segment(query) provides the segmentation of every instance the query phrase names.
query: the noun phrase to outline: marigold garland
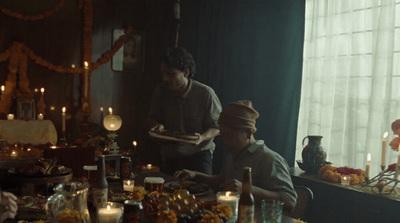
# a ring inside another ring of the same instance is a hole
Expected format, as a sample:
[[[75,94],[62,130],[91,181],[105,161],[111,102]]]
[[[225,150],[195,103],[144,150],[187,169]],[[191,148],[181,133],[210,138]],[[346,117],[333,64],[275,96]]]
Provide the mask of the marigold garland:
[[[43,13],[36,15],[26,15],[19,13],[11,11],[11,10],[0,7],[0,11],[3,13],[8,16],[22,20],[29,21],[43,20],[43,19],[48,17],[59,11],[59,9],[65,5],[65,0],[60,0],[55,6],[47,11],[46,11]]]
[[[9,71],[8,78],[6,82],[6,91],[1,95],[0,108],[0,113],[7,114],[11,107],[12,99],[16,85],[16,76],[19,69],[20,77],[19,89],[20,93],[30,94],[29,83],[27,76],[27,58],[29,58],[37,64],[47,68],[58,73],[63,73],[82,74],[82,87],[81,92],[84,92],[84,80],[85,68],[71,68],[53,64],[47,60],[37,55],[29,48],[18,42],[14,42],[10,48],[3,53],[0,54],[0,63],[9,59]],[[78,0],[78,8],[83,10],[83,60],[89,63],[88,75],[88,93],[87,98],[81,97],[82,111],[87,113],[91,113],[90,98],[90,82],[92,71],[100,67],[100,65],[109,62],[115,54],[123,45],[126,39],[125,35],[120,36],[111,49],[107,51],[94,63],[92,63],[92,37],[93,15],[93,4],[92,0]],[[29,16],[14,12],[0,7],[0,11],[7,15],[24,20],[36,20],[43,19],[55,13],[63,6],[64,6],[65,0],[61,0],[51,9],[39,15]],[[132,28],[129,27],[125,32],[127,34],[131,32]]]
[[[328,164],[329,165],[325,165],[319,169],[318,174],[323,180],[333,183],[340,183],[340,179],[342,174],[348,175],[351,177],[350,182],[350,184],[355,185],[360,183],[361,182],[365,182],[365,171],[360,169],[355,169],[348,167],[335,167]]]

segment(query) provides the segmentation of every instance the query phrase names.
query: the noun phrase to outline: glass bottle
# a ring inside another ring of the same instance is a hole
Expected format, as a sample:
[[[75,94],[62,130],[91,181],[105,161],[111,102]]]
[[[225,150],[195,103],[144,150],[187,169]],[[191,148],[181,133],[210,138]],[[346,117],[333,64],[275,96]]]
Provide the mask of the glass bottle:
[[[255,205],[254,198],[251,191],[252,180],[251,179],[251,167],[245,167],[244,170],[243,175],[242,188],[242,192],[239,199],[239,203],[238,222],[241,223],[255,223],[254,219]]]
[[[98,158],[97,169],[97,173],[95,182],[93,186],[93,206],[97,208],[101,207],[107,202],[108,192],[108,183],[106,179],[105,159],[105,155],[99,155]]]

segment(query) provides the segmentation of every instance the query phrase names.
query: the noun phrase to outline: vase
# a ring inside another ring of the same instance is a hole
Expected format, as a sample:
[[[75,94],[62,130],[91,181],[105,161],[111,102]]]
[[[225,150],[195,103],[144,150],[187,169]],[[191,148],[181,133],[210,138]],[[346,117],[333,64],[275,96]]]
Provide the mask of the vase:
[[[321,147],[321,142],[322,136],[307,136],[303,139],[302,144],[303,148],[302,153],[302,163],[301,161],[297,161],[299,167],[307,173],[312,174],[317,174],[319,169],[324,165],[327,164],[326,159],[326,153],[322,146]],[[304,143],[307,138],[308,140],[308,144],[304,147]]]

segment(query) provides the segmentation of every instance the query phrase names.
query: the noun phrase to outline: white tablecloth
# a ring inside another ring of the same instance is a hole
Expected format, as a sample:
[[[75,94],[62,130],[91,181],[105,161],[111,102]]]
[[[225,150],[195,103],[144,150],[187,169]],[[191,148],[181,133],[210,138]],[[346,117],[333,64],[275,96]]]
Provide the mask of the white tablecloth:
[[[9,144],[18,143],[37,145],[49,143],[56,146],[57,140],[57,132],[53,123],[49,120],[32,120],[28,121],[18,120],[0,120],[0,138],[6,140]]]

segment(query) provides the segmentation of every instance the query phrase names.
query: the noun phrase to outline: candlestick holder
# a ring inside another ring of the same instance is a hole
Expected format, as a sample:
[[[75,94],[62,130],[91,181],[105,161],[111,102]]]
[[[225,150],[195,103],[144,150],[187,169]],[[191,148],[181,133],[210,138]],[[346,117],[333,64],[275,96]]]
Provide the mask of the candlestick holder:
[[[399,191],[395,190],[395,189],[399,183],[400,182],[397,177],[398,173],[398,167],[397,165],[396,170],[384,170],[385,168],[381,166],[382,170],[379,174],[374,177],[370,179],[366,177],[365,179],[365,183],[360,184],[363,187],[369,187],[374,194],[387,195],[389,195],[392,194],[394,190],[396,194]],[[388,190],[383,190],[386,188],[391,188]]]

